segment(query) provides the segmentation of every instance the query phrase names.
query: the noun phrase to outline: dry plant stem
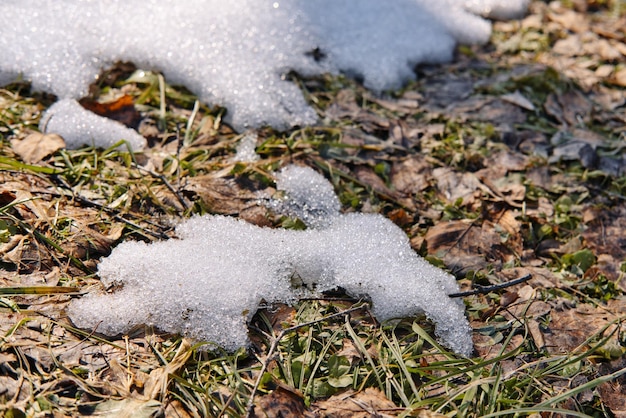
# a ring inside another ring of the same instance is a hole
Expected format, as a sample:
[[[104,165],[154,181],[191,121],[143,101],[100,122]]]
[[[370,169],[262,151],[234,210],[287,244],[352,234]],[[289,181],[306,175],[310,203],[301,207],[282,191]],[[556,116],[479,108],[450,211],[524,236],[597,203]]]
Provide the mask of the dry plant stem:
[[[170,239],[166,234],[149,230],[125,218],[116,210],[91,200],[79,194],[75,193],[71,187],[62,179],[56,176],[52,176],[52,179],[57,181],[60,186],[69,192],[66,194],[59,193],[58,196],[63,196],[70,197],[79,202],[91,207],[95,207],[108,213],[116,220],[126,224],[133,228],[143,232],[146,234],[158,239]],[[162,228],[160,225],[149,221],[145,221],[150,224]]]
[[[498,290],[519,284],[528,281],[533,277],[530,273],[519,278],[512,280],[508,282],[490,286],[477,286],[477,289],[470,291],[449,294],[448,296],[452,298],[463,297],[475,295],[480,294],[486,294],[496,290]]]
[[[70,254],[55,242],[44,235],[34,228],[32,228],[25,222],[10,214],[6,214],[5,216],[12,220],[16,224],[32,236],[38,242],[46,246],[53,248],[60,253],[67,257],[71,263],[87,274],[93,274],[94,272],[89,268],[80,260]]]
[[[348,315],[349,314],[367,307],[366,302],[350,308],[324,317],[319,319],[308,322],[284,329],[273,339],[265,361],[263,362],[262,367],[256,380],[249,399],[246,409],[246,413],[245,417],[250,418],[254,408],[254,400],[263,376],[270,362],[271,362],[278,345],[284,336],[292,332],[300,329],[306,327],[335,318]]]
[[[131,165],[141,171],[143,171],[149,174],[155,178],[157,178],[162,181],[167,188],[175,195],[177,199],[181,204],[184,210],[188,210],[189,206],[178,190],[175,189],[169,182],[164,175],[156,173],[153,171],[142,167],[134,163]]]
[[[27,287],[4,287],[0,288],[0,295],[22,295],[33,294],[40,295],[63,294],[82,294],[79,292],[79,288],[74,287],[52,286],[29,286]]]

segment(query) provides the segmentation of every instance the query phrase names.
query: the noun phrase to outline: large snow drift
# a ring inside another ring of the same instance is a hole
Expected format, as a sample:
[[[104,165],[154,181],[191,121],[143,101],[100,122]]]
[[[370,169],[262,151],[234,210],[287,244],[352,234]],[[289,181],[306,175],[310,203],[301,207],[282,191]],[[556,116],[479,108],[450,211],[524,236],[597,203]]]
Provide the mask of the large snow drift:
[[[233,218],[218,216],[195,217],[179,225],[176,231],[180,239],[154,243],[126,242],[115,248],[111,255],[100,263],[99,274],[104,285],[122,284],[123,288],[109,294],[91,294],[70,304],[69,315],[76,325],[110,335],[126,332],[136,325],[147,324],[168,332],[181,333],[196,340],[213,342],[229,350],[244,346],[248,343],[246,324],[263,300],[270,302],[292,302],[315,291],[323,291],[341,287],[355,297],[368,296],[372,302],[373,312],[379,320],[425,314],[436,323],[436,335],[458,354],[470,355],[473,349],[470,330],[461,301],[450,299],[447,295],[458,290],[455,279],[418,256],[411,248],[408,239],[402,230],[381,215],[355,213],[342,215],[331,185],[311,168],[289,166],[280,174],[277,186],[285,191],[286,199],[275,206],[289,213],[303,215],[311,228],[304,231],[261,228]]]
[[[142,68],[162,71],[169,82],[184,84],[206,103],[221,104],[228,108],[228,118],[237,129],[268,124],[278,128],[313,123],[317,117],[296,86],[284,78],[290,69],[306,75],[341,71],[363,78],[365,85],[374,90],[394,89],[413,76],[413,65],[422,62],[440,62],[450,60],[455,42],[474,43],[488,41],[491,25],[479,15],[506,19],[524,12],[528,0],[257,0],[54,0],[19,0],[0,4],[0,84],[7,83],[20,74],[31,81],[35,89],[52,93],[63,99],[76,99],[87,95],[89,84],[95,81],[102,69],[120,60],[131,61]]]

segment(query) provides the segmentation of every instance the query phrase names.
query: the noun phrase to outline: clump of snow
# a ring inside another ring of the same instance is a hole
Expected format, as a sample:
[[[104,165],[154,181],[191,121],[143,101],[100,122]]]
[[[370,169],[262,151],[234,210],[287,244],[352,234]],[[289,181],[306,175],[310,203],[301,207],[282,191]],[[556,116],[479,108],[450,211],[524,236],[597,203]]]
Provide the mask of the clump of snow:
[[[513,19],[518,18],[525,13],[530,0],[518,1],[486,0],[466,0],[465,5],[466,10],[478,15],[500,20]]]
[[[47,133],[54,133],[63,137],[68,148],[77,148],[83,145],[94,145],[104,148],[109,148],[124,139],[134,151],[143,149],[146,144],[145,138],[133,130],[116,121],[95,114],[85,109],[76,101],[72,99],[64,99],[56,102],[43,115],[40,122],[40,131]]]
[[[233,159],[236,162],[248,162],[246,163],[257,161],[259,160],[259,156],[256,152],[256,147],[258,138],[256,134],[252,133],[248,133],[242,137],[236,148],[236,154]]]
[[[461,301],[451,299],[446,295],[459,290],[452,276],[428,263],[414,252],[402,230],[381,215],[356,213],[341,215],[335,212],[336,198],[328,195],[329,183],[324,188],[313,170],[300,167],[289,167],[280,174],[279,181],[288,197],[310,199],[302,193],[308,186],[313,187],[312,194],[321,200],[330,199],[319,206],[332,209],[330,222],[322,229],[310,228],[304,231],[263,228],[232,218],[221,216],[207,216],[191,218],[177,227],[176,232],[180,239],[154,243],[124,242],[99,264],[99,274],[104,285],[123,284],[122,288],[110,294],[90,294],[70,304],[69,315],[76,325],[110,335],[123,333],[140,324],[152,325],[166,332],[179,333],[199,341],[210,341],[231,351],[248,344],[247,323],[263,300],[269,302],[294,302],[300,297],[340,287],[355,297],[370,297],[373,312],[380,321],[423,313],[436,323],[436,335],[449,347],[462,355],[470,355],[473,349],[470,330]]]
[[[341,206],[332,186],[323,176],[309,167],[293,165],[289,165],[276,175],[276,183],[277,189],[285,193],[284,199],[275,199],[271,201],[269,206],[276,211],[285,215],[302,220],[307,227],[322,228],[330,224],[339,215]]]
[[[220,104],[228,108],[227,119],[238,129],[268,124],[277,128],[315,123],[317,115],[307,104],[299,89],[284,77],[291,69],[306,75],[343,72],[363,78],[365,86],[378,91],[397,87],[414,76],[413,65],[423,62],[441,62],[451,59],[455,42],[486,42],[490,35],[490,23],[474,13],[486,16],[511,17],[523,12],[529,0],[292,0],[288,1],[260,0],[193,0],[182,2],[171,0],[110,0],[106,1],[46,0],[22,0],[0,4],[0,82],[6,83],[19,73],[31,81],[34,88],[55,94],[61,98],[77,99],[86,95],[90,84],[96,80],[101,70],[117,61],[132,61],[141,68],[161,70],[170,82],[185,85],[207,103]]]

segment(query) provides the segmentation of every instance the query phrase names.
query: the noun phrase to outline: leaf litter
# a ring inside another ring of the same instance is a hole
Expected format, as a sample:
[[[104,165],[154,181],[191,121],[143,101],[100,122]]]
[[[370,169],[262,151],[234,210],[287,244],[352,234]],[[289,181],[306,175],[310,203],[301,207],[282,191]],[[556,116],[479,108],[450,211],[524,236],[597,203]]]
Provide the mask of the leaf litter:
[[[127,337],[107,339],[72,327],[63,311],[73,295],[0,295],[0,391],[4,415],[25,412],[59,416],[141,410],[148,416],[176,411],[183,415],[241,415],[267,348],[265,319],[280,329],[316,318],[323,320],[281,341],[270,374],[281,385],[268,385],[258,400],[272,395],[279,409],[283,394],[304,405],[305,413],[325,415],[329,408],[358,408],[365,414],[435,414],[454,408],[469,417],[506,410],[507,397],[517,397],[520,407],[531,408],[565,393],[565,400],[551,406],[591,414],[623,414],[624,375],[581,391],[597,377],[610,375],[624,368],[624,243],[621,235],[624,206],[623,158],[624,94],[617,51],[623,56],[624,26],[610,11],[584,12],[580,1],[571,9],[556,3],[532,2],[530,15],[520,23],[495,23],[495,52],[475,47],[460,51],[459,60],[444,77],[437,68],[423,67],[420,80],[383,100],[369,100],[361,86],[340,77],[301,80],[332,125],[292,131],[288,137],[268,129],[257,130],[259,161],[239,165],[232,160],[239,137],[220,121],[220,109],[202,108],[191,126],[195,136],[189,146],[182,146],[181,126],[192,107],[178,108],[172,99],[163,123],[151,109],[141,112],[140,132],[152,132],[150,151],[136,157],[166,177],[145,176],[121,150],[52,151],[29,161],[7,142],[26,139],[48,101],[20,86],[2,92],[0,131],[3,135],[0,237],[3,288],[38,286],[97,287],[100,281],[79,266],[94,269],[99,256],[123,239],[153,240],[155,235],[171,236],[172,220],[179,213],[225,213],[244,217],[246,212],[260,225],[288,225],[290,221],[253,209],[257,193],[272,193],[269,172],[294,159],[322,170],[333,183],[345,209],[387,213],[405,228],[416,250],[456,273],[462,287],[499,283],[531,273],[532,281],[505,291],[467,297],[466,302],[481,372],[474,375],[419,331],[429,323],[376,324],[366,315],[351,313],[347,322],[323,322],[324,315],[350,307],[350,301],[305,301],[281,314],[270,306],[256,316],[255,354],[240,353],[233,356],[199,353],[181,339],[150,329],[134,329]],[[338,355],[348,360],[349,391],[329,385],[342,375],[329,373]],[[572,37],[583,46],[576,50],[549,47]],[[378,369],[389,373],[389,385],[377,383]],[[488,409],[488,397],[497,393],[497,409]],[[583,21],[593,31],[582,36]],[[125,90],[141,95],[143,86]],[[450,386],[440,383],[451,373]],[[512,106],[498,112],[504,102]]]

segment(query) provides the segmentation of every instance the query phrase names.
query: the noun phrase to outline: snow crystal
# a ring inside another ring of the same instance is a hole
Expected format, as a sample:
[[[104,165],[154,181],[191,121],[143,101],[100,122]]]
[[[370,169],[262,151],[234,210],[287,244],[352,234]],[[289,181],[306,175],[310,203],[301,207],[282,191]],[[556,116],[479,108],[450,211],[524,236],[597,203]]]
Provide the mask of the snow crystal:
[[[341,206],[332,186],[324,177],[310,168],[301,166],[291,165],[284,168],[277,176],[277,189],[285,192],[285,199],[272,201],[269,206],[278,212],[294,218],[299,218],[309,227],[322,228],[330,224],[339,213]]]
[[[306,187],[311,186],[322,193],[311,192],[321,200],[330,199],[319,207],[331,208],[332,220],[322,229],[311,228],[304,231],[263,228],[230,217],[218,216],[193,217],[176,228],[179,239],[153,243],[125,242],[114,249],[111,255],[99,264],[99,274],[104,285],[123,284],[122,288],[108,294],[90,294],[72,303],[69,308],[70,319],[79,327],[94,329],[109,336],[124,333],[141,324],[151,325],[166,332],[179,333],[199,341],[211,342],[231,351],[248,344],[247,323],[262,302],[294,302],[300,297],[340,287],[355,297],[370,297],[374,314],[381,321],[424,313],[436,324],[436,333],[442,342],[458,353],[469,356],[473,350],[470,328],[465,316],[462,301],[450,299],[447,295],[458,290],[455,279],[418,256],[412,249],[404,232],[389,220],[378,214],[335,214],[336,197],[330,197],[326,192],[330,184],[322,187],[317,173],[309,183],[305,175],[313,170],[300,167],[287,167],[278,178],[288,197],[299,198]]]
[[[122,0],[96,1],[61,0],[22,0],[18,2],[3,2],[0,6],[0,82],[6,83],[19,73],[32,82],[33,88],[55,94],[60,98],[75,99],[85,96],[102,69],[118,61],[132,61],[141,68],[162,70],[169,82],[183,84],[196,93],[204,103],[220,104],[228,108],[227,120],[239,129],[267,124],[278,128],[315,123],[317,115],[307,104],[299,89],[284,76],[291,70],[307,75],[342,72],[363,78],[365,86],[378,91],[397,87],[414,76],[413,65],[422,62],[441,62],[451,59],[455,42],[475,43],[488,41],[491,25],[480,16],[513,17],[524,11],[528,0],[295,0],[288,1],[246,0],[191,0],[183,2],[172,0]]]
[[[256,147],[258,138],[256,134],[250,133],[243,136],[236,148],[236,154],[233,159],[236,162],[253,162],[259,160],[259,156],[256,152]]]
[[[44,132],[55,133],[63,137],[68,148],[77,148],[83,145],[96,145],[103,148],[109,148],[122,140],[126,141],[132,150],[142,150],[146,143],[145,138],[133,130],[116,121],[95,114],[83,108],[77,101],[70,99],[63,99],[52,105],[43,115],[40,122],[40,130]]]

